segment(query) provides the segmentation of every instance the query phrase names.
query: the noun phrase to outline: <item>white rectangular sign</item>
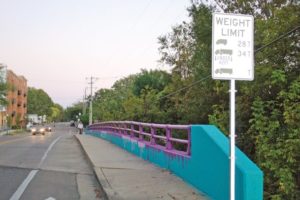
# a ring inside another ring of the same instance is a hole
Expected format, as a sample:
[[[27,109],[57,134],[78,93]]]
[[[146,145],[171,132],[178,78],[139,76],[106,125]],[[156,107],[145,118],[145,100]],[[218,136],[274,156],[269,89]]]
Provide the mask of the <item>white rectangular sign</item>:
[[[253,37],[254,23],[253,16],[247,15],[231,14],[217,13],[213,13],[212,45],[212,79],[220,79],[229,80],[233,79],[238,80],[254,80],[254,64]]]

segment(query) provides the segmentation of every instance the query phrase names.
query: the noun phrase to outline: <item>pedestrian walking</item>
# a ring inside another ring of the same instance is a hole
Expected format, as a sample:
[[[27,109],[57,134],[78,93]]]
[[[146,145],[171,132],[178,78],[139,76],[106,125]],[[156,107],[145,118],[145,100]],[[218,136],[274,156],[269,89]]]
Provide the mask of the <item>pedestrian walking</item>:
[[[79,121],[77,128],[78,126],[79,132],[79,134],[82,134],[83,130],[83,124],[80,122]]]

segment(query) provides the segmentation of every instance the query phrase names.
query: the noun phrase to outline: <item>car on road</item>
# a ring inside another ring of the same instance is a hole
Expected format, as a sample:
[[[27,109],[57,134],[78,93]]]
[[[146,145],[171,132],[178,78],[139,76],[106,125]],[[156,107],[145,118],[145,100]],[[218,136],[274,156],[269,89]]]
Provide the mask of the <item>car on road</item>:
[[[46,131],[46,128],[43,126],[34,126],[36,127],[32,127],[31,130],[32,135],[40,134],[45,135]]]
[[[52,127],[48,126],[46,128],[47,133],[48,132],[52,132]]]

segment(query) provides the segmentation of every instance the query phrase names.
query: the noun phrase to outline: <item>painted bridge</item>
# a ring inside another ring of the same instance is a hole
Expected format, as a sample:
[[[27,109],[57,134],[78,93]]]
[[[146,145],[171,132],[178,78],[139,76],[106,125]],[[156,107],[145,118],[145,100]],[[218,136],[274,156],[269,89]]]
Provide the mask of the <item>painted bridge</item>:
[[[219,129],[211,125],[173,125],[144,123],[128,121],[113,121],[93,124],[87,127],[86,133],[107,140],[131,153],[160,167],[169,170],[176,175],[212,199],[221,200],[229,199],[229,165],[229,140]],[[256,200],[263,199],[263,173],[247,156],[236,147],[236,199],[241,200]]]

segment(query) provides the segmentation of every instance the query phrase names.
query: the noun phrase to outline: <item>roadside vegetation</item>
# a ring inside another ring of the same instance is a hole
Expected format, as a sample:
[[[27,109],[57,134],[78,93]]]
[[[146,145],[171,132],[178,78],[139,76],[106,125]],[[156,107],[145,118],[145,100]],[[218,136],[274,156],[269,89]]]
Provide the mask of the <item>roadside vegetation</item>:
[[[58,104],[54,103],[47,93],[43,90],[30,87],[28,89],[28,106],[27,113],[30,114],[37,114],[38,116],[42,116],[46,115],[47,119],[47,122],[58,122],[63,120],[63,107]]]

